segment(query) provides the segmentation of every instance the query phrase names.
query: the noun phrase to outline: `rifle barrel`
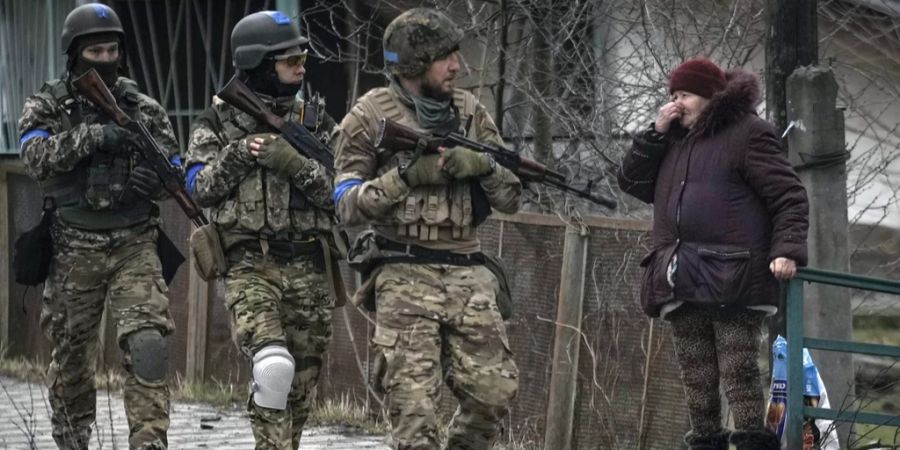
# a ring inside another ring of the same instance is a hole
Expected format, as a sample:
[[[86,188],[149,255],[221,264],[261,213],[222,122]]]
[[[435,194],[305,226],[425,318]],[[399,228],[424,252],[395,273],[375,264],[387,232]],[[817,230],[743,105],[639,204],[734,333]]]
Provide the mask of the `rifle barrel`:
[[[617,205],[616,201],[607,197],[599,195],[594,195],[587,191],[578,189],[553,179],[545,179],[544,182],[561,190],[575,195],[610,209],[616,209]]]

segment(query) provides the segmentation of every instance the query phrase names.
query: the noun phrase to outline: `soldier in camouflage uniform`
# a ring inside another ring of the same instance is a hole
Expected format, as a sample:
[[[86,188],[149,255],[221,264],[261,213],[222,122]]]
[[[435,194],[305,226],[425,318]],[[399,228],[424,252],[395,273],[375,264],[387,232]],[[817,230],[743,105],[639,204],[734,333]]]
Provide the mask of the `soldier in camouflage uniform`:
[[[336,139],[336,186],[334,197],[340,219],[347,225],[369,223],[373,227],[375,244],[384,251],[404,253],[407,262],[384,262],[372,273],[377,310],[374,343],[385,354],[386,366],[382,384],[388,395],[393,437],[398,449],[434,449],[439,448],[436,415],[441,378],[441,348],[446,347],[452,367],[452,382],[448,383],[460,404],[449,426],[448,449],[488,449],[499,434],[499,425],[518,389],[518,375],[496,300],[499,281],[485,265],[475,227],[484,219],[472,205],[479,203],[508,214],[518,210],[522,185],[516,176],[486,155],[463,148],[450,148],[438,154],[417,156],[372,146],[380,118],[386,117],[423,132],[439,134],[457,130],[480,142],[503,144],[490,115],[471,93],[453,87],[462,62],[458,49],[463,34],[449,18],[435,10],[419,8],[405,12],[388,25],[384,37],[384,55],[391,85],[364,94],[339,126]]]
[[[21,136],[21,157],[29,175],[38,182],[46,197],[55,205],[52,230],[54,253],[44,291],[41,325],[54,346],[48,376],[54,440],[61,449],[87,449],[95,417],[96,395],[94,380],[100,319],[107,301],[123,354],[125,371],[124,398],[130,433],[130,449],[165,449],[169,422],[169,392],[167,384],[167,336],[174,331],[157,249],[159,211],[155,201],[163,197],[160,178],[132,151],[135,135],[111,122],[87,100],[74,93],[69,81],[92,68],[97,70],[125,113],[144,123],[161,147],[177,157],[177,143],[165,110],[158,103],[137,91],[136,83],[117,74],[124,65],[123,30],[115,11],[102,4],[85,4],[74,9],[65,20],[61,48],[69,55],[65,77],[47,82],[40,91],[27,99],[18,125]]]
[[[326,264],[332,264],[321,236],[329,235],[335,223],[331,193],[333,184],[324,167],[298,153],[292,146],[262,123],[215,97],[212,106],[202,113],[193,125],[187,158],[187,185],[200,205],[210,209],[210,217],[218,229],[227,260],[226,305],[230,313],[232,332],[237,347],[252,361],[252,385],[248,408],[257,449],[297,449],[308,414],[331,333],[331,321],[335,300],[326,275]],[[335,122],[324,114],[324,103],[304,101],[302,85],[307,39],[302,37],[296,23],[279,11],[266,11],[250,14],[237,23],[230,38],[237,75],[277,114],[288,120],[299,121],[326,143]]]

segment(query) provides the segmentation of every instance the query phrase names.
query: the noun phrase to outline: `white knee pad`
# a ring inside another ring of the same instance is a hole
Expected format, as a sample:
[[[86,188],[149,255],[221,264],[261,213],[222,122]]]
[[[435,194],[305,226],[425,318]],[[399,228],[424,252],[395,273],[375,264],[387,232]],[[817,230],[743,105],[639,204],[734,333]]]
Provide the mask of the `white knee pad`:
[[[253,401],[256,405],[267,408],[282,410],[286,408],[287,400],[291,387],[294,374],[294,359],[283,345],[269,345],[256,352],[253,357],[252,380]]]

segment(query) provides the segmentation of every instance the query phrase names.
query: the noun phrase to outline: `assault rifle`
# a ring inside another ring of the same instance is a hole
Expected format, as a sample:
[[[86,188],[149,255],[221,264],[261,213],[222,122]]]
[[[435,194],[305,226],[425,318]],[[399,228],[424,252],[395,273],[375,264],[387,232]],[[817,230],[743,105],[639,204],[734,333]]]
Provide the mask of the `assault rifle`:
[[[285,120],[270,111],[254,92],[250,89],[235,75],[216,95],[232,106],[248,114],[257,120],[280,132],[282,137],[302,155],[321,164],[329,175],[334,175],[334,158],[329,148],[303,126],[297,123]]]
[[[375,147],[388,148],[394,150],[415,150],[419,145],[419,141],[424,142],[424,152],[438,152],[440,147],[449,148],[459,146],[482,153],[486,153],[492,156],[496,162],[510,170],[519,177],[522,181],[543,183],[585,199],[610,209],[615,209],[617,205],[615,200],[602,196],[592,194],[587,190],[580,190],[567,184],[564,177],[561,173],[551,170],[541,163],[525,158],[514,152],[505,148],[481,143],[467,138],[461,134],[452,132],[444,136],[426,136],[413,129],[386,118],[381,118],[374,142]]]
[[[86,98],[119,126],[129,130],[138,136],[138,141],[135,145],[141,155],[159,177],[165,190],[173,197],[192,223],[198,227],[209,224],[208,220],[193,198],[186,191],[182,172],[170,163],[167,153],[163,151],[142,122],[134,120],[122,111],[118,106],[114,97],[97,72],[93,68],[83,75],[73,80],[73,85],[78,92]]]

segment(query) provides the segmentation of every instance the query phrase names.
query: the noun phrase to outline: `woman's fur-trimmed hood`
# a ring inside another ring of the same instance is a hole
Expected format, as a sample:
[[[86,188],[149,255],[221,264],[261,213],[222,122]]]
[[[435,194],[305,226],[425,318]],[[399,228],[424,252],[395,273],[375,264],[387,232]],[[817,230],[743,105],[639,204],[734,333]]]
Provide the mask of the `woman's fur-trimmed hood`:
[[[726,85],[724,89],[711,97],[710,102],[702,112],[691,132],[700,136],[709,136],[715,134],[727,126],[736,122],[748,114],[755,114],[755,108],[760,100],[760,87],[758,77],[751,72],[741,69],[734,69],[726,72]]]

